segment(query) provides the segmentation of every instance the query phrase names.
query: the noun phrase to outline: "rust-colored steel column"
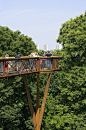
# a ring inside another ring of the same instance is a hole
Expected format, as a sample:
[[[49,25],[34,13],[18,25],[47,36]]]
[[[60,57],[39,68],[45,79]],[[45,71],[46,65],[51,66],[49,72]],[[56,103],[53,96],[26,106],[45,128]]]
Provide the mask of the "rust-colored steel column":
[[[36,106],[36,113],[39,107],[39,73],[37,73],[37,93]]]
[[[40,130],[39,125],[38,127],[39,115],[39,73],[37,73],[37,93],[36,106],[36,119],[37,125],[35,130]]]
[[[5,76],[5,61],[3,61],[3,76]]]
[[[27,84],[26,78],[25,75],[23,75],[25,86],[28,99],[28,101],[31,113],[33,121],[34,127],[35,129],[37,125],[36,121],[36,117],[35,114],[32,103],[29,91]]]
[[[36,119],[37,125],[35,129],[36,130],[40,130],[40,127],[38,126],[39,116],[39,107],[36,113]]]
[[[41,58],[37,59],[37,71],[40,71],[40,59]]]
[[[55,59],[53,59],[53,64],[52,69],[55,69]]]
[[[39,114],[39,120],[38,125],[40,129],[42,121],[44,109],[46,101],[47,94],[49,86],[51,75],[51,73],[50,73],[48,78],[45,90],[43,99],[41,107],[41,110]]]

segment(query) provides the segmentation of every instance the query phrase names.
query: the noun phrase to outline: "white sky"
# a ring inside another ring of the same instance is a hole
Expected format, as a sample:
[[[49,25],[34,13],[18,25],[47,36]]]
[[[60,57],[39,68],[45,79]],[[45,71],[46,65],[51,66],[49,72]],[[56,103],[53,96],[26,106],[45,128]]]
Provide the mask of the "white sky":
[[[6,26],[10,28],[10,29],[14,31],[18,30],[22,32],[21,33],[28,36],[28,37],[32,37],[32,38],[35,43],[35,44],[39,44],[39,48],[42,49],[44,49],[44,44],[48,44],[49,51],[55,48],[56,48],[56,40],[59,34],[59,31],[61,27],[62,23],[66,22],[67,21],[71,19],[69,18],[75,18],[75,17],[85,13],[86,9],[86,0],[0,0],[0,26]]]

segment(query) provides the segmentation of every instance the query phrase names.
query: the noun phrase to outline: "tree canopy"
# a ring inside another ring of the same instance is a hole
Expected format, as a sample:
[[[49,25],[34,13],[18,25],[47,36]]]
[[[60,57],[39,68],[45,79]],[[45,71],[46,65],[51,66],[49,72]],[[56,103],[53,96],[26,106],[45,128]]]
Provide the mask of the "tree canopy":
[[[60,29],[59,38],[58,36],[57,42],[61,43],[63,46],[64,52],[65,50],[64,55],[64,59],[69,61],[68,63],[70,67],[71,62],[73,66],[73,62],[74,64],[75,62],[74,58],[77,59],[77,63],[76,63],[79,67],[79,65],[82,66],[84,65],[82,64],[86,64],[86,11],[84,15],[81,14],[80,16],[73,19],[72,18],[68,21],[62,24],[62,27]],[[70,65],[69,63],[70,61]]]
[[[63,58],[63,59],[61,62],[61,70],[60,72],[56,74],[58,78],[57,77],[56,93],[52,93],[48,95],[45,112],[44,119],[43,121],[45,122],[45,129],[49,129],[56,130],[54,129],[61,130],[85,130],[86,128],[86,11],[85,14],[70,20],[62,24],[62,26],[60,30],[59,37],[57,38],[57,42],[60,42],[63,46],[62,52]],[[53,81],[56,85],[55,79]]]
[[[24,34],[20,34],[22,33],[18,30],[14,32],[7,27],[4,27],[0,26],[0,57],[3,57],[7,52],[10,56],[14,56],[19,52],[20,52],[22,56],[26,56],[32,53],[33,52],[37,51],[35,43],[33,42],[31,37],[25,36]]]

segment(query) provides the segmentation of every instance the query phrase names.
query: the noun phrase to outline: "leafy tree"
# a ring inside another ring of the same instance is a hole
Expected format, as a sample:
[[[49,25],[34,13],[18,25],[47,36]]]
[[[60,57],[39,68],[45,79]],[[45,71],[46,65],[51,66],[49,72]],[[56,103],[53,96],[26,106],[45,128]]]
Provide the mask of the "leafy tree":
[[[31,117],[31,116],[27,99],[26,92],[24,85],[23,79],[22,76],[17,76],[19,77],[10,77],[6,79],[1,79],[0,82],[0,129],[3,130],[13,130],[18,129],[16,130],[30,129],[30,123],[28,128],[26,123],[29,119],[29,122],[32,122]],[[22,53],[20,54],[25,56],[28,55],[32,52],[38,51],[37,50],[35,44],[32,40],[33,39],[27,36],[24,36],[20,31],[16,31],[14,32],[7,27],[1,27],[0,25],[0,48],[1,48],[0,52],[0,56],[3,57],[7,53],[11,56],[15,56],[18,52],[19,51]],[[31,85],[33,81],[33,77],[28,76],[30,77],[32,81],[30,84]],[[34,78],[34,82],[36,82],[35,80]],[[32,125],[33,127],[33,122]]]
[[[62,55],[63,53],[63,59],[61,63],[61,70],[58,74],[57,72],[57,80],[56,93],[53,93],[56,95],[50,94],[48,95],[46,105],[45,112],[43,120],[44,128],[41,129],[43,129],[56,130],[54,129],[61,130],[85,130],[86,128],[86,84],[86,28],[86,11],[85,14],[70,20],[63,24],[60,30],[59,36],[57,40],[57,42],[60,42],[63,46]],[[53,82],[55,82],[55,80],[53,77]]]
[[[14,56],[19,52],[21,52],[21,55],[26,56],[30,54],[32,53],[30,52],[34,52],[37,51],[35,43],[33,42],[31,37],[25,36],[23,35],[25,34],[21,34],[21,32],[17,30],[17,31],[14,32],[7,27],[4,27],[0,26],[0,50],[1,48],[0,52],[0,56],[3,57],[7,52],[10,56]]]
[[[67,60],[66,64],[67,63],[68,63],[68,67],[71,66],[72,63],[72,66],[75,66],[75,61],[77,61],[76,65],[79,66],[83,66],[83,64],[86,64],[86,11],[85,14],[75,18],[76,19],[70,19],[70,21],[66,21],[68,22],[62,24],[62,27],[61,27],[59,36],[57,40],[57,42],[59,42],[63,45],[64,51],[64,60]]]

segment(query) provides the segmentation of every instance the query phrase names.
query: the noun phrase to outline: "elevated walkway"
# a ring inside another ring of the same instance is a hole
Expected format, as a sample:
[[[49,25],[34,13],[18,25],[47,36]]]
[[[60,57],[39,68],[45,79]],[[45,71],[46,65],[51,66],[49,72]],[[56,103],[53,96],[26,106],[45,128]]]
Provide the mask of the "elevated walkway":
[[[51,72],[60,70],[59,67],[59,60],[63,57],[59,56],[45,57],[33,57],[23,56],[25,57],[17,58],[12,57],[8,58],[0,58],[0,78],[3,78],[11,76],[23,75],[24,74],[36,73],[40,72],[38,73],[53,73]]]
[[[62,58],[61,56],[45,57],[35,57],[31,58],[33,57],[23,56],[25,57],[17,58],[12,57],[8,58],[0,58],[0,79],[3,78],[14,76],[23,75],[24,82],[27,96],[30,109],[31,114],[32,116],[34,128],[36,130],[40,130],[43,116],[44,110],[45,105],[48,91],[51,75],[51,74],[53,71],[57,71],[61,70],[59,68],[60,63],[59,62]],[[30,94],[26,78],[26,76],[24,75],[28,74],[32,74],[30,73],[37,73],[37,89],[36,106],[36,113],[34,110],[33,105],[32,103]],[[41,109],[39,109],[39,87],[40,79],[39,77],[40,73],[49,73],[49,74],[46,85],[43,99],[41,107]]]

